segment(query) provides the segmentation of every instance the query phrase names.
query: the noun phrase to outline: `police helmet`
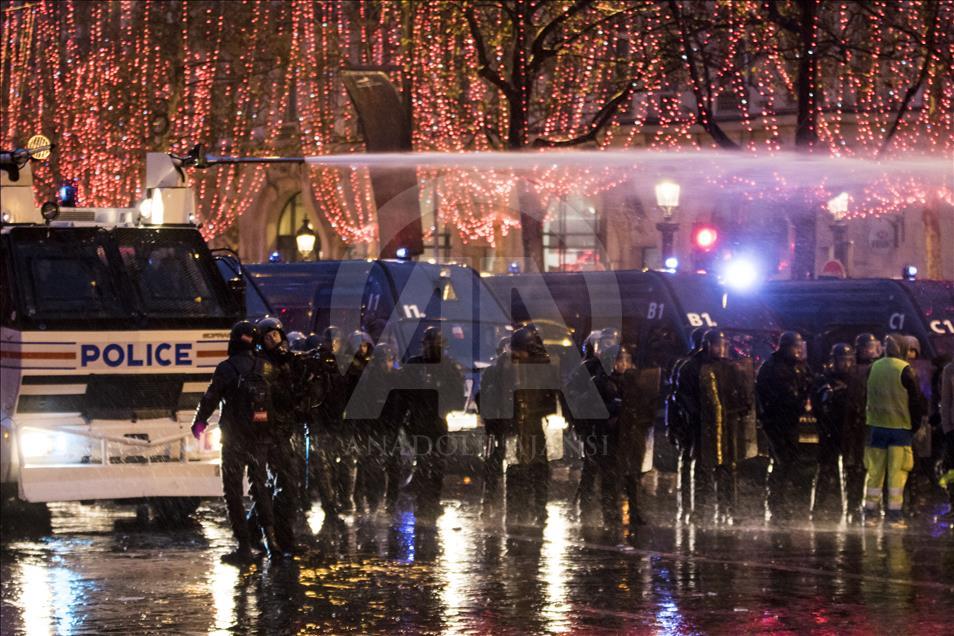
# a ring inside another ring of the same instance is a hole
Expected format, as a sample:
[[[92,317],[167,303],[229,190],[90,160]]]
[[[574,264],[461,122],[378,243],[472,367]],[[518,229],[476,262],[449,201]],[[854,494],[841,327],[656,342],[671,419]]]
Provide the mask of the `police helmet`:
[[[601,329],[599,338],[601,347],[605,348],[620,344],[620,333],[618,329],[610,327]]]
[[[602,332],[595,330],[588,335],[583,344],[582,351],[584,359],[598,358],[600,354],[601,343],[600,338]]]
[[[526,353],[538,353],[541,351],[546,351],[543,346],[543,340],[540,339],[540,334],[534,329],[528,326],[515,330],[510,338],[510,351],[514,352],[518,351]]]
[[[289,343],[289,348],[293,351],[304,351],[305,349],[306,339],[303,333],[299,331],[292,331],[287,334],[287,339]]]
[[[337,353],[343,343],[344,336],[340,328],[334,325],[329,325],[322,333],[322,343],[335,353]]]
[[[279,331],[285,339],[285,333],[283,324],[277,317],[266,317],[259,320],[256,324],[260,334],[263,335],[271,331]]]
[[[259,332],[255,324],[247,320],[243,320],[236,323],[231,329],[228,347],[228,355],[233,355],[243,351],[251,351],[254,347],[259,335]]]
[[[855,357],[855,350],[853,346],[847,343],[840,342],[832,346],[829,356],[833,360],[838,358],[851,357]]]
[[[371,354],[371,359],[373,364],[385,367],[392,367],[397,356],[393,347],[386,343],[382,342],[374,347]]]
[[[367,346],[366,354],[370,355],[374,347],[374,344],[369,334],[361,330],[356,330],[350,334],[347,340],[347,347],[349,352],[356,354],[363,346]]]
[[[510,345],[510,337],[501,337],[498,341],[495,352],[498,357],[508,352]]]
[[[856,351],[856,357],[859,362],[867,362],[873,360],[879,356],[881,344],[874,334],[868,332],[864,332],[857,335],[854,341],[854,347]]]
[[[691,346],[693,350],[697,350],[701,347],[703,342],[703,338],[707,330],[706,328],[701,326],[695,328],[691,333],[690,338]]]
[[[804,340],[800,333],[793,331],[785,331],[780,336],[778,342],[778,349],[782,349],[794,346],[798,346],[800,347],[804,344]]]
[[[321,335],[314,333],[310,333],[306,338],[304,342],[304,351],[311,351],[317,349],[322,343],[322,339]]]
[[[710,357],[718,359],[723,359],[728,357],[728,347],[729,343],[728,338],[723,330],[715,329],[710,329],[705,332],[702,341],[702,348]]]

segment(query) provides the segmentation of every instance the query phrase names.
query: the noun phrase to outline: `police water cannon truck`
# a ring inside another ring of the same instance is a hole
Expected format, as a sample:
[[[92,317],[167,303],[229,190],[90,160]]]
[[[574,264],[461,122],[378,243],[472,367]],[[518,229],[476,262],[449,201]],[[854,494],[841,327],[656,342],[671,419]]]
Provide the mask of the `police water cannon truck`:
[[[2,225],[0,229],[0,340],[2,459],[0,465],[4,502],[35,502],[111,500],[151,504],[160,515],[189,513],[202,497],[221,496],[219,432],[214,425],[197,441],[190,434],[191,417],[217,363],[225,357],[230,326],[245,314],[239,281],[225,281],[194,222],[194,197],[183,172],[181,158],[157,152],[146,155],[146,200],[137,208],[62,207],[52,202],[36,208],[28,150],[1,153]]]

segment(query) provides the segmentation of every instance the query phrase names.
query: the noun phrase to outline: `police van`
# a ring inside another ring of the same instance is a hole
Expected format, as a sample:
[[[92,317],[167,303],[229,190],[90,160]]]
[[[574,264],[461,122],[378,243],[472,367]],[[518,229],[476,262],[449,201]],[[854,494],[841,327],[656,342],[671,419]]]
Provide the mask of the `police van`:
[[[152,503],[159,513],[179,514],[193,510],[201,497],[221,496],[219,432],[214,426],[196,441],[190,433],[191,418],[218,362],[225,358],[230,326],[244,315],[243,300],[220,274],[208,248],[193,221],[193,198],[174,159],[166,154],[150,153],[147,160],[147,201],[141,208],[78,208],[46,203],[40,211],[35,207],[30,166],[4,163],[2,174],[2,227],[0,233],[0,369],[2,373],[2,464],[0,470],[5,500],[15,497],[26,502],[114,500]]]
[[[869,331],[881,340],[887,333],[898,332],[917,337],[921,347],[921,356],[915,364],[923,389],[929,394],[933,360],[945,355],[954,357],[954,281],[877,279],[845,279],[841,280],[781,281],[768,284],[762,293],[786,328],[799,331],[808,341],[809,363],[818,369],[825,361],[832,345],[841,342],[853,343],[856,335]]]

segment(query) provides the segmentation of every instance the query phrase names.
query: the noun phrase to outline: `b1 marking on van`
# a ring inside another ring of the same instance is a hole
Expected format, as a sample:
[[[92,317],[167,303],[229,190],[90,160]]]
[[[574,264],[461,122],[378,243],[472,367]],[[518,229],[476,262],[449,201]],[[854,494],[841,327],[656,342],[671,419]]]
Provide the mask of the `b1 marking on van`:
[[[689,324],[694,327],[698,327],[702,326],[713,327],[717,326],[717,322],[713,320],[708,312],[704,312],[700,313],[688,313],[686,314]]]
[[[80,367],[86,367],[100,361],[109,367],[117,367],[124,366],[131,367],[154,366],[190,366],[194,363],[191,358],[192,343],[147,343],[143,345],[128,343],[124,345],[114,343],[101,347],[95,344],[82,344],[80,351]]]

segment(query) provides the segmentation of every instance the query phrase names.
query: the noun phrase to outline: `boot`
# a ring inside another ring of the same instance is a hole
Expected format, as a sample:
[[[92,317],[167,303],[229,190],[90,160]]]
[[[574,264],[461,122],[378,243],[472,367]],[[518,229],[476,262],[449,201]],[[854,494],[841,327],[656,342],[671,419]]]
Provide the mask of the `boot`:
[[[265,542],[268,553],[269,559],[282,558],[284,555],[284,550],[278,541],[273,527],[269,526],[264,529]]]
[[[221,557],[222,562],[234,565],[241,565],[249,563],[254,560],[254,554],[248,542],[246,541],[240,541],[238,547],[231,552],[226,554]]]

